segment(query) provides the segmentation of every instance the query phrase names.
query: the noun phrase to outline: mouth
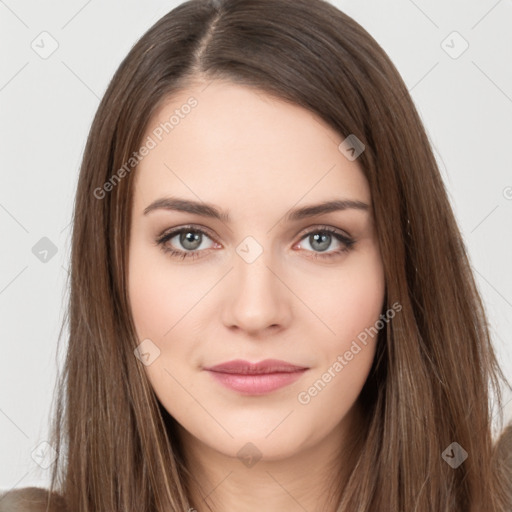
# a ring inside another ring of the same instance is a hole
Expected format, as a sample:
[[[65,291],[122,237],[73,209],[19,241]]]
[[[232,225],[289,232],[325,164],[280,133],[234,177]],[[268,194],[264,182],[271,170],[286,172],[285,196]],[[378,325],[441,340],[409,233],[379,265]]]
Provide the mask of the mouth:
[[[205,367],[204,370],[208,371],[215,381],[228,388],[241,394],[256,395],[266,394],[291,384],[300,378],[309,368],[292,364],[285,361],[268,359],[257,363],[252,363],[242,360],[235,360],[210,367]]]

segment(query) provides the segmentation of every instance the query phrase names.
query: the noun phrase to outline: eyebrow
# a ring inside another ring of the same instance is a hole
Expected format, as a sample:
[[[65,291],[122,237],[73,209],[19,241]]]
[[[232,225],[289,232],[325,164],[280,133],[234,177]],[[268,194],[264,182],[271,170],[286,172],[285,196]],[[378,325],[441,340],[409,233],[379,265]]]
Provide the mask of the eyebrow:
[[[230,215],[228,211],[224,211],[219,209],[212,204],[177,198],[165,197],[156,200],[146,207],[143,213],[146,215],[153,211],[160,209],[176,211],[189,213],[211,218],[217,219],[225,223],[230,223]],[[368,204],[358,200],[344,199],[326,201],[318,204],[301,207],[290,210],[285,216],[285,221],[297,221],[306,218],[328,213],[350,209],[354,209],[368,212],[370,208]]]

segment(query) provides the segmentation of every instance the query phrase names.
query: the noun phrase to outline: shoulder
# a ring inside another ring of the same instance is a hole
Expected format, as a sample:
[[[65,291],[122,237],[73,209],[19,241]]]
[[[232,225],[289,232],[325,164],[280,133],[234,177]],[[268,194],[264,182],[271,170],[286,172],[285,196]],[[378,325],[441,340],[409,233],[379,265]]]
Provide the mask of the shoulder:
[[[494,457],[496,476],[500,479],[499,486],[504,494],[505,495],[505,499],[509,507],[507,510],[512,511],[512,422],[503,431],[497,440],[494,447]]]
[[[495,445],[495,455],[502,465],[507,470],[508,470],[512,476],[512,423],[505,428],[499,437]]]
[[[50,492],[46,489],[34,487],[27,487],[25,488],[15,489],[8,491],[0,491],[0,512],[46,512],[46,503]],[[60,495],[54,493],[52,497],[52,508],[50,512],[66,512],[64,501]]]

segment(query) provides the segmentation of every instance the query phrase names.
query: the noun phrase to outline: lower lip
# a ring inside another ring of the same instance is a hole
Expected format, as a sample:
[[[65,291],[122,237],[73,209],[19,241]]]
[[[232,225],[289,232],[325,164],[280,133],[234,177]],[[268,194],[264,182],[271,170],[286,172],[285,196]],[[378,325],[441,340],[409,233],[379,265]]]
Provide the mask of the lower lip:
[[[266,374],[251,374],[253,375],[225,373],[210,371],[209,372],[216,380],[226,387],[240,393],[256,395],[266,394],[288,385],[294,382],[302,376],[306,369],[293,372],[272,373]]]

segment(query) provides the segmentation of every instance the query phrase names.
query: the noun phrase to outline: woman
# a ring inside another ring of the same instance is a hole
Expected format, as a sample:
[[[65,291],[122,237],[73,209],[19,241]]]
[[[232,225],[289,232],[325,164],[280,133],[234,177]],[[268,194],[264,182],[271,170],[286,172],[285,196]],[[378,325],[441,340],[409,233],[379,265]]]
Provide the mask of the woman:
[[[505,380],[495,358],[482,305],[459,232],[427,136],[406,87],[392,63],[372,37],[349,17],[322,0],[193,0],[180,5],[155,24],[132,49],[117,71],[98,109],[85,150],[76,197],[72,248],[68,351],[52,443],[62,458],[55,464],[48,510],[93,511],[273,510],[372,511],[511,511],[510,426],[497,443],[492,437],[491,388],[500,405],[500,379]],[[10,510],[37,510],[22,503],[23,490],[3,497]]]

